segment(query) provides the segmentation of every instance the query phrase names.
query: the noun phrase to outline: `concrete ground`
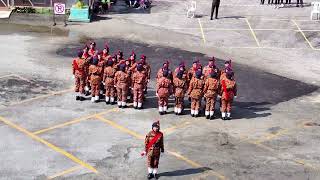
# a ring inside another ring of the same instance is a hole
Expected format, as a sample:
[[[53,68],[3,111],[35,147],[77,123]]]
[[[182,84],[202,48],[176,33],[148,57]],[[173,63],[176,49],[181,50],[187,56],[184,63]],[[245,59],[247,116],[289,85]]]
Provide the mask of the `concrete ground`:
[[[185,0],[156,1],[150,11],[127,10],[120,4],[116,7],[117,11],[103,16],[90,24],[70,23],[67,28],[23,25],[7,24],[0,24],[0,85],[0,125],[2,137],[0,144],[0,157],[3,163],[0,167],[1,179],[146,179],[146,159],[140,156],[143,146],[144,135],[149,131],[154,120],[159,119],[165,136],[165,151],[160,160],[160,179],[266,179],[315,180],[320,179],[320,132],[320,104],[319,21],[309,21],[310,8],[307,0],[304,8],[289,7],[278,9],[266,5],[260,6],[258,1],[249,2],[242,0],[223,1],[220,10],[220,19],[209,21],[210,0],[198,0],[197,18],[191,19],[186,18],[184,6]],[[127,56],[133,48],[139,55],[144,54],[148,57],[147,61],[152,65],[152,78],[164,59],[169,59],[172,69],[183,60],[189,67],[194,59],[198,58],[204,63],[213,55],[218,58],[217,64],[221,67],[224,61],[232,58],[239,88],[239,94],[234,106],[233,121],[223,121],[219,119],[209,121],[202,117],[196,119],[187,115],[175,116],[170,106],[170,113],[164,116],[158,116],[153,79],[150,83],[145,108],[139,112],[131,108],[119,109],[115,106],[108,106],[101,102],[93,105],[90,101],[77,102],[72,91],[71,62],[78,49],[89,40],[95,40],[100,50],[106,41],[110,45],[112,53],[121,48]]]

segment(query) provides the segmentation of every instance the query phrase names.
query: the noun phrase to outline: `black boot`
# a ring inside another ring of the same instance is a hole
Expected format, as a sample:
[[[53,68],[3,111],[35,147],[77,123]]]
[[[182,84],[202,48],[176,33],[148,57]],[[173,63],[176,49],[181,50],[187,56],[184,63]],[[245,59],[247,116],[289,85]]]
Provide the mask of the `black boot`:
[[[209,119],[211,117],[208,115],[207,114],[206,119]]]
[[[215,119],[215,115],[211,115],[213,116],[210,116],[210,120],[214,120]]]
[[[154,174],[154,178],[157,179],[159,179],[159,175],[158,174]]]
[[[147,177],[149,180],[153,178],[154,177],[152,173],[149,173]]]
[[[85,96],[89,96],[90,94],[90,92],[89,91],[85,91]]]
[[[80,96],[76,96],[76,99],[77,101],[80,100]]]

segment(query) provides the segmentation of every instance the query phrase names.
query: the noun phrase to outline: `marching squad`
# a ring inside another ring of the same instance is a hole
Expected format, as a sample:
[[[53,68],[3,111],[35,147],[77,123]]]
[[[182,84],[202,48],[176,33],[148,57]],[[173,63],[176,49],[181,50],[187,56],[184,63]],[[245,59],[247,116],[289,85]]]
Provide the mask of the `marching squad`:
[[[75,84],[76,100],[83,101],[85,97],[91,95],[91,101],[96,103],[103,99],[106,104],[117,104],[119,108],[126,108],[129,101],[133,102],[133,108],[142,110],[149,81],[150,83],[151,67],[147,62],[147,56],[141,55],[138,61],[137,56],[133,50],[128,59],[125,59],[122,51],[119,50],[115,55],[111,55],[107,43],[102,51],[97,51],[95,42],[91,42],[89,46],[85,45],[83,49],[79,51],[77,56],[72,63],[72,67]],[[237,87],[233,70],[231,60],[225,61],[223,69],[220,70],[215,64],[215,58],[211,57],[207,66],[202,66],[199,60],[194,61],[191,68],[188,69],[182,61],[178,67],[171,71],[169,62],[166,60],[156,74],[156,95],[158,99],[158,105],[159,115],[167,114],[169,97],[173,95],[175,100],[174,103],[174,111],[176,115],[181,115],[184,110],[185,104],[184,100],[187,95],[191,104],[191,117],[198,117],[201,106],[202,99],[204,99],[205,105],[204,113],[207,119],[215,119],[215,107],[218,103],[220,107],[222,120],[230,120],[233,100],[237,97]]]

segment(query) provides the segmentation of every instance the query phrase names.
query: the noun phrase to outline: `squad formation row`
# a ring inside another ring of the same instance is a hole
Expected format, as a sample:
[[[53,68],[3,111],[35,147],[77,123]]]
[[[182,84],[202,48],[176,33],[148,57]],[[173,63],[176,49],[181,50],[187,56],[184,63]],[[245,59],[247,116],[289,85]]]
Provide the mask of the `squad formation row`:
[[[138,61],[136,55],[133,50],[128,59],[124,59],[123,52],[119,50],[115,55],[111,55],[107,44],[101,52],[96,49],[96,43],[92,42],[89,46],[86,45],[83,49],[78,51],[78,57],[73,60],[72,67],[75,83],[76,100],[84,101],[85,97],[91,94],[91,102],[99,102],[102,97],[107,104],[118,104],[119,108],[123,108],[127,107],[127,101],[132,100],[134,109],[142,109],[147,91],[147,86],[150,80],[151,70],[151,66],[147,62],[147,56],[141,55]],[[225,67],[220,71],[215,64],[215,59],[213,56],[205,67],[198,60],[193,62],[192,67],[188,70],[183,62],[171,72],[168,61],[164,62],[162,67],[158,70],[156,78],[156,94],[158,99],[159,113],[162,115],[168,111],[168,98],[173,95],[175,100],[174,112],[178,115],[183,114],[185,96],[188,96],[191,103],[191,115],[198,118],[201,105],[202,98],[205,98],[205,115],[207,119],[214,119],[216,102],[219,101],[221,116],[223,120],[231,119],[231,107],[233,100],[237,94],[237,89],[231,64],[231,60],[225,61]]]

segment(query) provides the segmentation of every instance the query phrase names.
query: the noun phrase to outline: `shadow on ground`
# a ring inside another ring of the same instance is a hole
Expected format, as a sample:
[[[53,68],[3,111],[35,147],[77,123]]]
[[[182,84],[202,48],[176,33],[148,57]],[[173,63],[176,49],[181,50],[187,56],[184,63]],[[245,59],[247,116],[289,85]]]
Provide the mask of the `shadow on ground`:
[[[233,68],[235,72],[235,78],[237,82],[238,90],[238,97],[235,101],[234,105],[235,107],[233,115],[235,119],[263,117],[271,115],[270,113],[264,112],[269,110],[271,106],[311,93],[317,90],[317,86],[294,80],[267,72],[245,65],[233,63]],[[194,60],[199,59],[203,65],[207,64],[209,57],[200,53],[191,52],[175,48],[160,46],[156,46],[119,39],[111,39],[103,39],[95,40],[97,44],[98,49],[101,49],[107,41],[112,53],[117,52],[120,48],[124,53],[126,58],[133,50],[137,53],[138,57],[142,54],[147,55],[147,62],[151,64],[152,70],[151,78],[155,79],[157,70],[161,68],[164,60],[169,60],[172,71],[182,60],[189,68]],[[60,48],[55,53],[62,56],[70,57],[70,64],[73,57],[75,57],[77,50],[82,48],[84,45],[79,42],[78,44],[70,44]],[[154,90],[149,90],[147,97],[148,96],[153,96],[153,98],[145,102],[145,108],[157,108],[157,99]],[[225,59],[217,59],[215,64],[222,69]],[[87,42],[93,40],[85,37],[81,38],[81,42]]]
[[[177,170],[168,172],[164,172],[159,174],[160,177],[170,177],[183,176],[188,175],[199,174],[204,172],[209,171],[212,169],[207,167],[202,167],[200,168],[192,168],[180,170]]]

